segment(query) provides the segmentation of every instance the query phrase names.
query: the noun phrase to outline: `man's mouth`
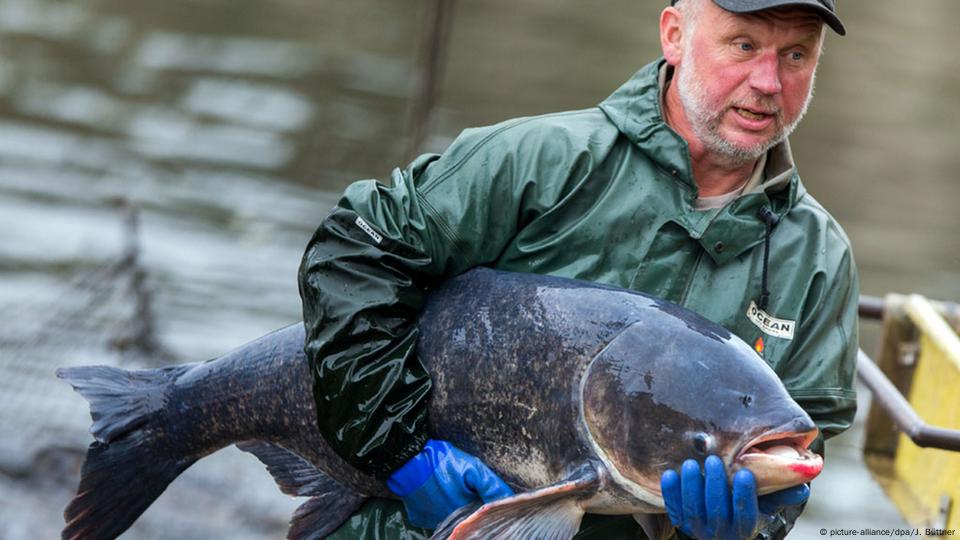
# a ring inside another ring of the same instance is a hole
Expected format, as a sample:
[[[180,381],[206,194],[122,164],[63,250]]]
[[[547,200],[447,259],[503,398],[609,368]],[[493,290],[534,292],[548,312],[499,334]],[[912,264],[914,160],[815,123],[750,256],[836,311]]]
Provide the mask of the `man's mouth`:
[[[749,120],[762,120],[772,115],[767,113],[736,107],[733,109],[741,116]]]

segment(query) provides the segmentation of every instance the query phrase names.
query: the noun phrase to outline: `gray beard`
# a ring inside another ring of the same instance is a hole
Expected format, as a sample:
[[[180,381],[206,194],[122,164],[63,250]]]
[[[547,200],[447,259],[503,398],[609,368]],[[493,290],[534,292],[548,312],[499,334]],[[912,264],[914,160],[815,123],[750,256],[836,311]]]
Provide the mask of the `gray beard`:
[[[719,130],[724,111],[714,112],[709,111],[702,79],[698,76],[696,67],[692,59],[692,55],[688,55],[682,67],[677,70],[676,81],[678,94],[694,134],[709,152],[721,158],[731,167],[739,167],[756,160],[774,146],[785,140],[795,129],[805,115],[813,96],[814,81],[812,81],[802,109],[795,120],[783,127],[767,141],[748,146],[738,145],[723,137]]]

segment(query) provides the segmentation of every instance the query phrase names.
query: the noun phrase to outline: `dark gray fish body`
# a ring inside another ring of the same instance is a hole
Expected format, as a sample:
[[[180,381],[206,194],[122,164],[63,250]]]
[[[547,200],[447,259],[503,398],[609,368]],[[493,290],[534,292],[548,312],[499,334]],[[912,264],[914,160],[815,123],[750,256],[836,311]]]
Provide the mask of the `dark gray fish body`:
[[[613,303],[621,293],[548,278],[531,281],[527,276],[480,271],[472,280],[451,282],[443,286],[442,294],[429,298],[421,319],[419,352],[434,380],[429,413],[431,431],[436,437],[451,440],[468,452],[483,456],[494,468],[503,471],[508,482],[527,487],[547,485],[594,453],[586,446],[580,424],[579,382],[590,360],[629,323],[628,311]],[[447,304],[458,306],[456,310],[447,309]]]
[[[773,371],[750,347],[722,327],[676,305],[637,292],[557,278],[479,270],[468,280],[448,282],[427,304],[422,317],[420,351],[435,382],[430,407],[432,433],[478,455],[513,484],[528,489],[558,483],[586,461],[598,462],[608,478],[605,488],[610,497],[600,497],[587,510],[600,513],[632,513],[662,510],[658,479],[666,468],[678,469],[685,459],[720,455],[733,472],[743,465],[736,460],[759,438],[769,446],[792,446],[817,473],[822,463],[802,451],[817,433],[811,419],[790,397]],[[775,463],[756,468],[760,490],[764,493],[810,480]]]
[[[734,469],[746,465],[757,472],[761,490],[808,481],[818,462],[803,449],[817,434],[810,419],[789,397],[774,373],[748,346],[721,327],[672,304],[636,293],[567,279],[475,269],[432,291],[420,319],[419,354],[434,379],[429,412],[431,434],[480,457],[523,494],[456,517],[438,531],[440,537],[477,538],[517,534],[516,522],[544,537],[571,537],[583,512],[626,514],[662,511],[658,480],[665,468],[676,468],[686,458],[718,454]],[[202,457],[234,442],[265,462],[285,493],[313,497],[294,516],[290,538],[319,538],[333,530],[368,496],[388,495],[382,484],[350,467],[330,449],[318,432],[311,377],[303,351],[304,329],[298,324],[268,335],[218,359],[198,364],[135,372],[99,367],[66,368],[59,373],[90,401],[95,441],[88,454],[78,494],[67,509],[64,538],[113,538],[127,528],[183,469]],[[764,448],[796,448],[796,459],[784,460]],[[110,480],[103,478],[104,466],[136,472]],[[783,472],[795,465],[806,465],[807,476]]]
[[[178,432],[185,432],[183,450],[192,455],[202,456],[239,441],[258,440],[278,444],[331,473],[341,482],[361,492],[372,495],[388,493],[383,484],[349,466],[326,444],[317,427],[317,414],[312,391],[312,378],[303,349],[305,337],[303,326],[298,324],[275,331],[220,358],[191,366],[176,378],[175,383],[168,388],[167,403],[180,405],[176,407],[169,406],[164,409],[172,414],[165,424]]]

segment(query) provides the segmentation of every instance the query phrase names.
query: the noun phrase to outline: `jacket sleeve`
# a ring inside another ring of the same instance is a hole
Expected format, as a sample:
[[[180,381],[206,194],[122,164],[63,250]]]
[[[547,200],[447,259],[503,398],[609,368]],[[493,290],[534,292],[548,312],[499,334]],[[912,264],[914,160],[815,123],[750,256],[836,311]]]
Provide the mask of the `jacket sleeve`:
[[[538,159],[514,159],[520,151],[536,151],[536,142],[502,136],[506,126],[468,130],[441,156],[421,156],[403,171],[394,170],[391,187],[369,179],[351,184],[309,242],[298,274],[306,334],[305,348],[313,378],[320,432],[340,456],[363,472],[384,479],[421,449],[426,440],[426,399],[431,387],[430,377],[416,355],[417,319],[427,289],[444,279],[495,259],[533,209],[546,203],[529,184],[536,176],[525,169]]]
[[[856,267],[848,246],[844,241],[844,249],[836,249],[835,262],[829,270],[818,272],[813,278],[804,307],[804,319],[801,323],[791,357],[780,376],[791,395],[810,415],[820,430],[822,439],[828,439],[848,429],[852,424],[857,407],[854,383],[858,345],[858,314],[859,282]]]

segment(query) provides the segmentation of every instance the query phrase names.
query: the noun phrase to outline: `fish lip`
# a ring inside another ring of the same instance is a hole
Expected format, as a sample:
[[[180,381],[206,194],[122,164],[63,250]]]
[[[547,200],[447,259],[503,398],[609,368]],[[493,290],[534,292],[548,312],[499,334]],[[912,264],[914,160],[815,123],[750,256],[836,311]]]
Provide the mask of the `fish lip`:
[[[736,455],[735,462],[741,462],[750,449],[760,444],[775,441],[784,441],[786,445],[797,447],[804,451],[799,452],[802,459],[808,459],[816,454],[809,450],[809,446],[817,437],[820,429],[816,428],[803,433],[778,428],[764,433],[745,444]]]
[[[755,476],[757,481],[757,494],[762,495],[811,481],[823,471],[823,458],[812,451],[808,448],[818,435],[819,430],[815,428],[809,431],[798,432],[785,429],[771,430],[752,440],[739,451],[735,464],[737,468],[750,470]],[[758,448],[756,452],[750,451],[759,445],[777,446],[782,445],[790,445],[797,453],[797,457],[785,456],[779,453],[769,453],[763,448]]]

